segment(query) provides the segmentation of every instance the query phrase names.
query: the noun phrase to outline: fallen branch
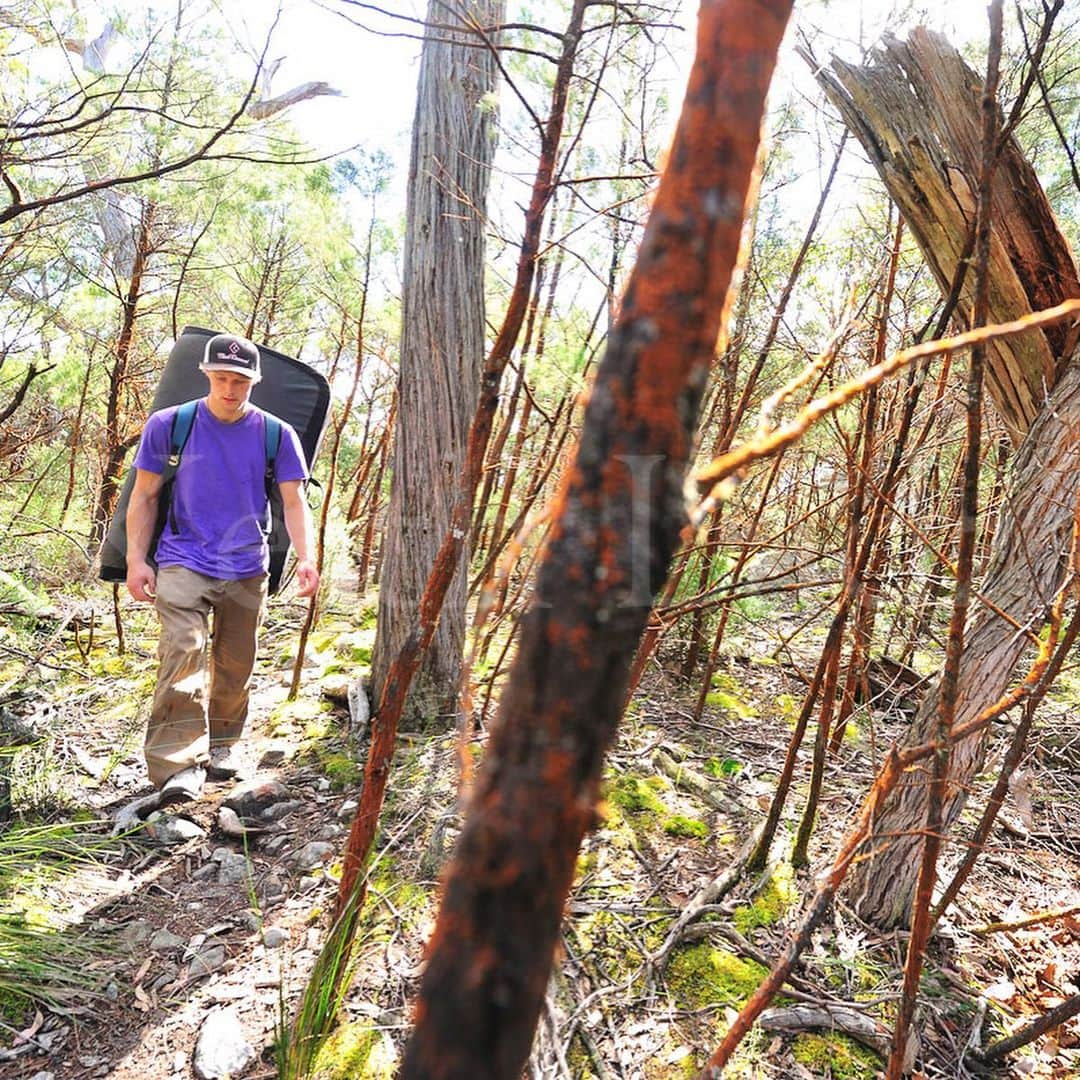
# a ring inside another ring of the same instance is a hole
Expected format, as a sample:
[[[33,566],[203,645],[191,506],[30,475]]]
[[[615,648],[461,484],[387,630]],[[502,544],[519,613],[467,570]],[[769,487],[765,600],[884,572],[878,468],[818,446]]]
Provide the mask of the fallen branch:
[[[1049,1030],[1080,1014],[1080,993],[1071,997],[1013,1035],[993,1043],[982,1052],[973,1052],[969,1055],[981,1063],[989,1064],[1000,1060],[1017,1049],[1030,1043]]]
[[[671,953],[681,940],[688,925],[701,915],[705,910],[731,891],[741,878],[749,857],[759,842],[761,830],[760,826],[747,840],[734,859],[723,872],[705,885],[687,903],[669,931],[663,943],[648,959],[651,966],[663,968]]]
[[[888,1054],[891,1037],[889,1031],[868,1015],[851,1006],[820,1004],[773,1008],[762,1013],[759,1019],[760,1026],[766,1030],[790,1034],[806,1031],[825,1031],[842,1033],[856,1040],[883,1057]]]
[[[1021,929],[1054,921],[1080,913],[1080,904],[1071,907],[1057,910],[1042,912],[1013,921],[1007,922],[993,922],[972,929],[972,933],[984,935]]]
[[[715,794],[717,783],[689,768],[676,760],[662,748],[655,752],[652,760],[657,769],[669,778],[676,787],[691,793],[714,810],[728,815],[743,816],[747,813],[747,808],[733,799],[723,799]]]

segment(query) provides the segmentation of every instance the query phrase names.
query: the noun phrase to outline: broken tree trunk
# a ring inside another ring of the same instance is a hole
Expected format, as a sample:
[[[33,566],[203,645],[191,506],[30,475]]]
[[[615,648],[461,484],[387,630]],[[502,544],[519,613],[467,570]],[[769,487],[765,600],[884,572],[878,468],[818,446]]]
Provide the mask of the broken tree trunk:
[[[944,293],[949,290],[974,225],[980,150],[980,79],[943,37],[920,27],[904,43],[888,36],[870,65],[859,67],[834,60],[834,73],[819,69],[818,80],[862,145],[903,214]],[[1036,176],[1014,139],[1008,138],[1001,147],[992,185],[989,322],[1007,322],[1033,310],[1045,309],[1080,294],[1076,265]],[[1063,325],[992,345],[988,359],[988,389],[1015,445],[1020,443],[1072,353],[1080,332],[1076,325]],[[970,274],[961,289],[958,320],[962,322],[975,293]]]
[[[961,724],[1004,693],[1031,633],[1037,633],[1064,574],[1080,467],[1080,356],[1076,323],[1066,324],[992,346],[987,357],[987,387],[1018,451],[995,540],[994,553],[965,633],[956,724]],[[834,62],[834,73],[818,70],[817,77],[861,143],[904,216],[945,293],[970,247],[980,149],[980,81],[944,39],[920,28],[905,43],[890,38],[867,67]],[[1006,322],[1080,294],[1076,265],[1032,169],[1012,139],[1002,141],[992,191],[989,319]],[[875,855],[854,867],[846,888],[862,918],[883,928],[907,924],[918,871],[921,834],[926,818],[928,779],[923,771],[910,772],[875,820]],[[947,829],[958,817],[971,781],[982,765],[988,734],[984,731],[959,744],[953,753],[944,822]],[[924,698],[906,742],[910,745],[932,740],[939,700],[936,688]],[[973,298],[974,280],[965,280],[958,309],[961,321]]]

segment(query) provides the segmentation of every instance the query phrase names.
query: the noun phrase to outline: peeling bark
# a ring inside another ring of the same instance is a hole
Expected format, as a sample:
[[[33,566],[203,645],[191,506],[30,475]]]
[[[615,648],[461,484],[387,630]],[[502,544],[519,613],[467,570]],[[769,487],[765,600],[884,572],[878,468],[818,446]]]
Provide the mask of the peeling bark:
[[[834,60],[835,74],[819,69],[818,79],[865,150],[903,214],[943,292],[948,292],[974,226],[980,155],[980,79],[941,36],[919,28],[905,42],[889,37],[870,65],[859,67]],[[1048,308],[1080,294],[1077,268],[1034,171],[1011,137],[1001,146],[991,191],[990,322],[1006,322],[1030,311]],[[1080,327],[1064,325],[991,346],[986,385],[1015,445],[1020,442],[1078,340]],[[973,303],[975,282],[968,276],[962,288],[959,321]]]
[[[964,723],[1005,692],[1031,633],[1039,630],[1063,578],[1080,463],[1080,328],[1073,320],[991,346],[987,354],[986,387],[1015,444],[1020,446],[988,568],[965,632],[965,648],[958,676],[957,726]],[[835,74],[819,70],[817,77],[870,157],[945,293],[971,247],[982,141],[979,79],[942,37],[920,28],[905,43],[889,37],[870,65],[860,67],[834,62]],[[1012,138],[1001,141],[990,192],[989,321],[1007,322],[1080,295],[1076,264],[1035,175]],[[927,809],[928,775],[919,769],[907,775],[874,823],[874,856],[855,865],[846,886],[848,897],[865,920],[883,928],[908,924]],[[970,782],[983,763],[987,733],[983,730],[955,747],[943,818],[946,830],[958,819]],[[926,694],[904,745],[918,745],[932,739],[939,705],[939,688]],[[976,282],[968,274],[961,288],[958,320],[972,306]]]
[[[497,71],[492,53],[476,46],[475,36],[466,28],[424,41],[411,154],[405,250],[398,419],[394,435],[392,487],[385,536],[372,681],[378,699],[393,661],[414,628],[416,612],[438,550],[447,531],[463,467],[470,420],[476,408],[484,359],[483,273],[486,195],[495,140],[493,117],[483,101],[496,85]],[[411,688],[406,727],[453,727],[464,640],[468,550],[465,544],[432,645]],[[470,0],[467,9],[480,26],[501,22],[502,0]],[[428,20],[437,20],[445,6],[438,0],[431,0]]]
[[[981,596],[993,601],[997,611],[978,601],[967,626],[958,680],[957,726],[967,722],[1004,691],[1029,640],[1025,631],[1039,632],[1066,570],[1074,508],[1080,476],[1080,354],[1079,350],[1016,454],[1010,491],[1003,507],[988,572],[980,588]],[[926,807],[928,774],[920,769],[907,774],[875,822],[876,856],[854,866],[847,887],[848,896],[863,919],[882,927],[907,925],[917,875]],[[953,748],[944,819],[946,830],[956,822],[972,780],[982,767],[989,731],[981,731]],[[939,705],[939,688],[935,687],[924,699],[904,745],[916,745],[932,741]]]

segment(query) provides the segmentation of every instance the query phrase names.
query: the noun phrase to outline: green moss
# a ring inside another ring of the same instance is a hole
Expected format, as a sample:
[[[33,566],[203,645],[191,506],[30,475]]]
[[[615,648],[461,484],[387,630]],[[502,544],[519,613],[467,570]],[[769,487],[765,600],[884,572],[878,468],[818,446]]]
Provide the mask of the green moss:
[[[872,1080],[880,1069],[881,1063],[874,1053],[842,1035],[826,1035],[804,1034],[796,1037],[792,1045],[792,1055],[796,1061],[812,1072],[837,1080]]]
[[[693,1050],[684,1044],[674,1045],[673,1040],[669,1039],[668,1043],[658,1054],[642,1063],[642,1075],[645,1080],[692,1080],[700,1074],[700,1067],[704,1062],[698,1060]]]
[[[29,997],[22,995],[16,988],[6,986],[0,981],[0,1020],[12,1026],[20,1025],[26,1016],[31,1003]]]
[[[775,869],[751,903],[736,908],[733,914],[733,921],[736,928],[744,936],[754,929],[774,925],[795,901],[798,895],[793,882],[793,869],[789,861],[785,861],[776,865]]]
[[[0,606],[13,609],[15,614],[27,616],[32,619],[49,611],[49,601],[43,593],[36,592],[32,587],[8,572],[0,570]]]
[[[580,880],[597,869],[598,861],[598,854],[595,850],[590,852],[579,852],[576,862],[575,879]]]
[[[754,708],[729,692],[722,690],[713,690],[706,695],[706,703],[711,706],[723,709],[728,712],[732,713],[740,719],[750,719],[758,715]]]
[[[693,819],[682,815],[672,815],[666,819],[663,825],[664,833],[673,837],[699,839],[708,837],[709,829],[705,822],[697,819]]]
[[[403,924],[410,929],[416,929],[430,915],[434,896],[422,885],[402,875],[396,861],[384,854],[377,862],[372,870],[369,885],[369,899],[362,916],[366,939],[370,941],[387,941],[401,933]]]
[[[797,699],[791,694],[781,694],[776,697],[775,702],[781,719],[789,726],[794,727],[797,722],[798,717],[801,707],[801,701]]]
[[[324,631],[313,633],[310,637],[309,642],[313,650],[317,652],[325,652],[334,646],[339,636],[337,632],[332,631],[328,632]]]
[[[375,634],[374,626],[335,635],[334,654],[338,661],[342,662],[349,666],[370,666],[372,652],[374,644]]]
[[[357,787],[363,775],[363,765],[353,757],[341,750],[330,746],[315,743],[309,748],[320,769],[331,784],[333,790],[340,791]]]
[[[715,1005],[728,1005],[739,1007],[748,999],[767,973],[767,968],[752,961],[741,959],[727,952],[715,948],[706,942],[681,950],[674,955],[667,969],[667,985],[674,999],[681,1005],[693,1008],[703,1008]]]
[[[607,800],[621,811],[631,814],[665,814],[665,806],[657,796],[653,785],[639,777],[623,775],[607,786]]]
[[[613,981],[624,982],[643,972],[644,957],[635,941],[631,938],[617,915],[606,911],[600,911],[574,919],[571,926],[579,956],[600,967]]]
[[[397,1070],[397,1054],[391,1041],[386,1034],[362,1022],[353,1022],[339,1026],[319,1050],[312,1067],[311,1080],[392,1080]]]
[[[737,775],[743,768],[743,764],[735,759],[722,759],[710,758],[705,762],[704,770],[707,775],[718,779]]]

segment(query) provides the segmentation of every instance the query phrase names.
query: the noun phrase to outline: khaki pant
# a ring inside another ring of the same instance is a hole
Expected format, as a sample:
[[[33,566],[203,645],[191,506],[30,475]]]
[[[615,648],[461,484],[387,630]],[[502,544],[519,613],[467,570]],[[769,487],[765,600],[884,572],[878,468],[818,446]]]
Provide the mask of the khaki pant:
[[[257,637],[267,593],[266,575],[234,581],[214,579],[176,565],[159,568],[155,604],[160,623],[159,668],[152,710],[145,742],[145,755],[151,781],[159,788],[175,772],[208,761],[210,746],[229,745],[239,740],[247,717],[250,681],[256,654]],[[209,629],[213,612],[213,634]]]

